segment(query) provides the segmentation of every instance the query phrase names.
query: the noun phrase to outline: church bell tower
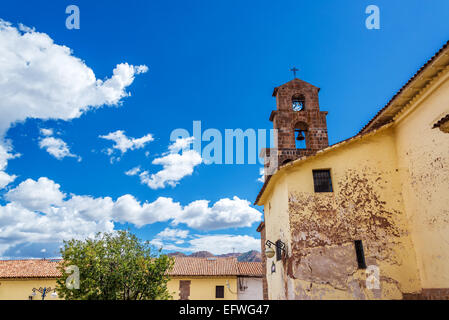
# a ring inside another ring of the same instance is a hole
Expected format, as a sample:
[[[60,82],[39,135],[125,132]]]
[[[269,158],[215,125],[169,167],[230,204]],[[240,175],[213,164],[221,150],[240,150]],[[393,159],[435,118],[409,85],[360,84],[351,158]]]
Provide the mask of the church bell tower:
[[[320,111],[318,94],[320,89],[298,78],[294,79],[274,89],[273,95],[276,99],[277,108],[270,114],[270,119],[273,123],[274,129],[277,129],[277,168],[299,158],[310,155],[329,146],[326,119],[328,111]],[[269,149],[265,155],[267,157],[273,149]],[[267,171],[266,175],[271,175]]]

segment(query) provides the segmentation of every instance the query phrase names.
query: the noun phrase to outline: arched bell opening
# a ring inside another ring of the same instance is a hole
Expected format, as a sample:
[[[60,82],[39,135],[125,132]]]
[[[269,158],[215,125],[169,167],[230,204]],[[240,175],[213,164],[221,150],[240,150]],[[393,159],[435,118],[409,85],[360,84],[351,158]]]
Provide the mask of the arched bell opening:
[[[297,149],[306,149],[307,147],[307,143],[308,125],[304,122],[299,122],[295,124],[294,129],[295,144]]]

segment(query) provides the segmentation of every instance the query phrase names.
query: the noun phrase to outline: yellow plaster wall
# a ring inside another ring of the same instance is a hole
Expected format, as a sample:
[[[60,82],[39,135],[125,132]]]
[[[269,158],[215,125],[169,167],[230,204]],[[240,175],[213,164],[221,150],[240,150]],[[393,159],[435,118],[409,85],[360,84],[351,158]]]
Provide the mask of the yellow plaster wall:
[[[406,211],[409,218],[413,241],[416,249],[418,262],[423,288],[449,288],[449,134],[436,129],[432,129],[433,124],[449,112],[449,74],[447,70],[445,75],[427,89],[425,95],[418,96],[403,114],[398,117],[396,128],[398,163],[403,183],[403,194]]]
[[[401,183],[397,165],[394,131],[390,128],[355,142],[297,164],[282,169],[283,179],[275,180],[274,186],[263,200],[265,209],[270,199],[280,210],[272,210],[266,215],[267,239],[275,239],[280,230],[290,228],[292,236],[289,240],[289,256],[285,264],[288,270],[283,270],[283,281],[279,281],[282,275],[267,276],[270,298],[277,298],[285,296],[289,299],[373,299],[401,299],[404,292],[416,292],[421,290],[414,249],[408,230],[408,226],[401,194]],[[377,265],[381,273],[381,290],[371,291],[365,288],[366,275],[364,270],[358,270],[353,240],[363,240],[368,264]],[[331,169],[334,193],[316,194],[313,188],[313,169]],[[289,213],[290,221],[285,224],[285,209]],[[285,200],[286,186],[289,199]],[[268,258],[267,269],[272,265]]]
[[[4,280],[0,279],[0,300],[28,300],[33,288],[39,289],[41,287],[47,287],[56,288],[56,279],[26,279],[8,280]],[[33,299],[34,300],[41,300],[41,295],[37,292]],[[55,298],[48,294],[45,299],[48,300],[58,300],[58,298]]]
[[[289,225],[288,206],[288,189],[285,175],[278,180],[272,193],[269,197],[264,208],[264,213],[266,233],[266,240],[269,240],[275,243],[278,239],[287,244],[287,252],[291,251],[291,234]],[[282,300],[286,298],[283,289],[285,280],[284,275],[284,268],[282,261],[278,261],[274,258],[272,259],[267,259],[266,270],[269,299],[272,300]],[[276,273],[271,272],[273,261],[276,267]]]
[[[237,277],[172,277],[167,286],[174,299],[179,299],[179,280],[191,280],[190,293],[190,300],[237,300]],[[28,300],[33,288],[47,287],[56,288],[56,279],[27,279],[5,280],[0,280],[0,300]],[[224,299],[215,299],[215,286],[225,286]],[[48,294],[45,299],[48,300],[59,300],[59,298],[55,298]],[[33,300],[40,300],[41,296],[38,292],[37,295],[33,297]],[[230,285],[230,291],[226,286],[227,280]]]
[[[233,277],[171,277],[171,279],[167,285],[169,291],[173,297],[174,301],[179,299],[179,284],[180,280],[191,280],[190,289],[190,293],[189,300],[237,300],[237,276]],[[224,286],[224,299],[215,299],[216,290],[216,286]],[[228,289],[226,284],[228,280],[230,286],[230,290]]]

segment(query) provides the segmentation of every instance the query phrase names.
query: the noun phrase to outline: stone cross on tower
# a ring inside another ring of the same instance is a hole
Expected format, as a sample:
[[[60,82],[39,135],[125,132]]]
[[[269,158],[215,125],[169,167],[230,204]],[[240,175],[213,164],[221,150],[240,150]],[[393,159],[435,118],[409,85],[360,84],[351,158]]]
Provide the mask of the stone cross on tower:
[[[300,70],[295,67],[294,67],[291,69],[289,70],[292,71],[294,75],[294,78],[296,78],[296,72]]]

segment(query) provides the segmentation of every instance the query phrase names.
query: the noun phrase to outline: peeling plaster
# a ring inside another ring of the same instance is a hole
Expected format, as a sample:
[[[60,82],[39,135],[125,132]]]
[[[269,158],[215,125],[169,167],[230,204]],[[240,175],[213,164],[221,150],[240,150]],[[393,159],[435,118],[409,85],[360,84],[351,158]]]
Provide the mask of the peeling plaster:
[[[404,214],[400,211],[392,208],[382,196],[382,191],[389,182],[384,178],[395,174],[397,172],[379,172],[370,167],[365,167],[361,170],[348,169],[338,180],[338,192],[334,193],[313,194],[304,192],[291,192],[289,196],[289,204],[290,226],[292,234],[292,253],[285,259],[286,281],[286,296],[297,299],[303,299],[312,296],[319,299],[335,290],[347,292],[349,297],[360,299],[367,299],[365,280],[366,276],[363,270],[358,270],[354,244],[354,240],[363,240],[367,263],[377,265],[380,261],[395,265],[401,265],[402,261],[394,253],[401,245],[401,237],[406,236],[408,232],[396,221]],[[380,278],[382,286],[396,296],[401,296],[398,281],[384,276]],[[371,294],[375,298],[380,298],[382,294],[381,290],[374,290]]]

